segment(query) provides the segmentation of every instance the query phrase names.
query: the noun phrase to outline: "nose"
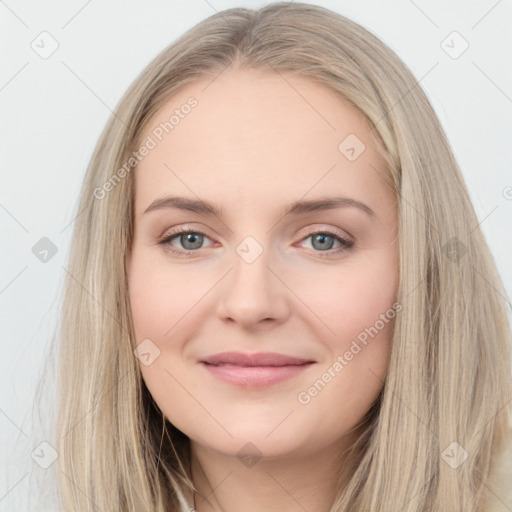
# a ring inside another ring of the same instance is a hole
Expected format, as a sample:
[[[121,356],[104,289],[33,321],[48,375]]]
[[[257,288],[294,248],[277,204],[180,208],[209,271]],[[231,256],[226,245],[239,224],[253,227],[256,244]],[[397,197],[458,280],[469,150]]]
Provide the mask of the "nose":
[[[243,255],[235,254],[233,260],[233,268],[222,282],[218,290],[217,315],[223,322],[235,322],[245,329],[249,329],[268,324],[277,325],[286,321],[290,314],[290,292],[284,283],[283,276],[279,276],[279,270],[271,267],[271,263],[267,255],[267,251],[263,251],[254,261],[244,259]]]

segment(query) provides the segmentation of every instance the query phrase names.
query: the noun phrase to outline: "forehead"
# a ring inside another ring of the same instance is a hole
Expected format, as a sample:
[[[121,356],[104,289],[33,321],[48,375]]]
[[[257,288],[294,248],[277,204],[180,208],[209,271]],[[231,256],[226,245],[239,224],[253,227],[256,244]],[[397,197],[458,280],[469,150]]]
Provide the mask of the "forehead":
[[[363,196],[378,201],[381,195],[389,192],[389,186],[382,180],[383,162],[376,149],[363,114],[333,91],[306,78],[288,73],[251,70],[229,69],[216,76],[206,77],[187,85],[174,94],[148,123],[141,139],[142,143],[151,139],[152,148],[136,166],[136,214],[140,214],[154,198],[168,194],[207,198],[223,204],[239,202],[265,204],[297,199],[307,194],[324,196],[333,192]]]

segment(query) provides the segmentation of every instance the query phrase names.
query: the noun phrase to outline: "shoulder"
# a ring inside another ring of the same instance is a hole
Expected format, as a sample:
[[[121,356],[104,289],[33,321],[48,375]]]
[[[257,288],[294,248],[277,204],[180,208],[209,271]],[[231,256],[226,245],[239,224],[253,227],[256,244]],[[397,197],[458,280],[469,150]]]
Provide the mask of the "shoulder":
[[[512,511],[512,430],[510,430],[500,450],[493,456],[491,469],[487,485],[490,491],[488,500],[485,507],[481,512],[508,512]]]

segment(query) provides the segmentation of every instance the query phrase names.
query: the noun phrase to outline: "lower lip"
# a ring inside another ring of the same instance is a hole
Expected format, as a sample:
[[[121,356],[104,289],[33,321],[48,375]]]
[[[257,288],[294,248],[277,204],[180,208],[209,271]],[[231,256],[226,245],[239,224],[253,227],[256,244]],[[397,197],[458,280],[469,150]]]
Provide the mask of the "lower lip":
[[[205,363],[201,363],[208,371],[220,380],[233,384],[245,387],[262,387],[269,386],[296,376],[311,367],[315,363],[307,363],[300,365],[274,366],[262,366],[246,367],[231,365],[220,365],[218,366]]]

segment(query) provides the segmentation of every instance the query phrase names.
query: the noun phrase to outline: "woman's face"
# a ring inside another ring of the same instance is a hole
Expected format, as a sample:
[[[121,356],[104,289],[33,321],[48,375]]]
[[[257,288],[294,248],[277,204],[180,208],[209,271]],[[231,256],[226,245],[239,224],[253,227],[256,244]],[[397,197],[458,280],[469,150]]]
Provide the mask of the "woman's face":
[[[343,435],[361,420],[379,394],[389,359],[394,316],[401,306],[395,303],[398,276],[397,216],[393,191],[361,113],[323,86],[293,75],[228,69],[215,79],[207,78],[184,87],[154,116],[141,139],[148,149],[136,169],[135,236],[129,263],[129,293],[142,375],[151,395],[168,419],[197,445],[234,457],[249,446],[264,456],[307,454],[343,442]],[[308,364],[298,365],[285,360],[255,360],[252,369],[239,362],[207,364],[203,361],[226,351],[246,354],[273,353],[305,360]]]

